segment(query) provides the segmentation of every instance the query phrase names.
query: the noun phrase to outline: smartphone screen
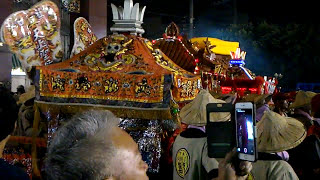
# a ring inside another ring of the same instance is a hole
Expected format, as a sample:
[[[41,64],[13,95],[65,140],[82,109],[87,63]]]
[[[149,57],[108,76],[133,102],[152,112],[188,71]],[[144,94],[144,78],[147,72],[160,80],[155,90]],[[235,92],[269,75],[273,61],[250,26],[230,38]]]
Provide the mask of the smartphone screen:
[[[236,124],[237,144],[237,150],[239,153],[239,158],[245,160],[251,161],[255,161],[256,157],[255,135],[254,131],[255,131],[255,122],[253,111],[253,107],[252,103],[238,103],[236,104],[235,113]]]

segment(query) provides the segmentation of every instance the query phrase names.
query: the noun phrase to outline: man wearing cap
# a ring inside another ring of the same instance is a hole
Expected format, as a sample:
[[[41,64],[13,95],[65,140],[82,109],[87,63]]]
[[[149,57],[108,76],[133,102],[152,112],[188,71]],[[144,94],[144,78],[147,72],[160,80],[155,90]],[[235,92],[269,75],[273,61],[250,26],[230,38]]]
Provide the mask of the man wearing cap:
[[[306,130],[303,124],[294,118],[284,117],[277,113],[270,111],[265,112],[261,120],[257,124],[257,137],[258,153],[259,160],[253,164],[253,168],[251,172],[254,178],[260,180],[294,180],[299,179],[292,167],[285,161],[280,158],[276,153],[288,150],[297,146],[305,139],[306,135]]]
[[[293,113],[292,117],[298,120],[303,123],[306,129],[308,129],[313,123],[311,115],[311,99],[316,95],[317,95],[316,93],[309,91],[298,91],[295,100],[290,106],[290,108],[294,109],[294,115]]]
[[[201,90],[195,99],[190,103],[183,107],[180,113],[181,121],[186,124],[188,124],[188,128],[179,135],[176,139],[174,143],[172,152],[174,168],[173,177],[174,180],[179,180],[183,179],[188,180],[195,180],[210,179],[214,178],[218,176],[218,162],[216,159],[208,157],[207,142],[207,138],[205,127],[207,121],[206,116],[206,105],[209,103],[226,103],[222,100],[216,99],[206,90]],[[220,121],[226,121],[230,119],[230,117],[226,118]]]

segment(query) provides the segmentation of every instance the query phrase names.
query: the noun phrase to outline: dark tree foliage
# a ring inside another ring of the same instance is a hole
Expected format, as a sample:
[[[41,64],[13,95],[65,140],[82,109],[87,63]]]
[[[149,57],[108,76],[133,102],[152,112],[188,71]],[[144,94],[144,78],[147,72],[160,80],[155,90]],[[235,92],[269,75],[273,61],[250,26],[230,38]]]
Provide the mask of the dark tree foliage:
[[[320,67],[319,42],[320,39],[318,35],[319,29],[319,25],[315,24],[295,24],[293,23],[284,25],[272,24],[265,22],[254,24],[243,24],[231,25],[228,27],[219,31],[220,37],[221,39],[240,42],[240,47],[247,52],[246,66],[258,75],[272,75],[275,73],[281,73],[285,76],[280,81],[280,85],[286,89],[294,89],[297,82],[320,82],[317,73]]]

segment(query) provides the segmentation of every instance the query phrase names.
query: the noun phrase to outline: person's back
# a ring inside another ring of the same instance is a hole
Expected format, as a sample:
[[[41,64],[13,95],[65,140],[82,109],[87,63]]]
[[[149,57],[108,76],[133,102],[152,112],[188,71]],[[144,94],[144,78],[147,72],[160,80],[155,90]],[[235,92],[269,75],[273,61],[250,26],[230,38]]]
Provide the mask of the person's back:
[[[26,136],[31,137],[33,134],[33,130],[34,112],[33,106],[34,104],[34,98],[32,98],[23,103],[19,109],[19,117],[17,121],[17,126],[14,135],[21,136]]]
[[[298,146],[288,151],[290,155],[289,163],[297,172],[300,179],[313,179],[318,176],[319,178],[320,174],[316,170],[320,168],[320,140],[317,136],[313,135],[310,135]]]
[[[218,175],[218,161],[214,158],[209,158],[208,154],[207,141],[207,136],[205,126],[207,122],[206,115],[206,105],[209,103],[225,103],[225,101],[214,98],[209,92],[205,90],[201,90],[194,100],[183,107],[180,112],[181,122],[187,124],[188,124],[188,129],[184,131],[176,138],[174,143],[172,152],[174,169],[173,172],[173,180],[202,180],[216,178]],[[210,120],[215,121],[228,121],[230,117],[220,113],[216,113],[215,116],[210,117]]]
[[[12,165],[11,165],[2,158],[4,148],[6,144],[10,137],[10,135],[13,131],[15,126],[15,124],[17,117],[18,112],[17,111],[17,105],[14,98],[13,97],[8,90],[2,87],[0,87],[0,139],[0,179],[3,180],[25,180],[29,179],[28,175],[21,169]]]
[[[300,109],[295,109],[293,116],[292,114],[291,117],[296,119],[300,121],[305,127],[307,129],[313,125],[312,117],[306,112],[304,110]]]
[[[295,172],[289,164],[285,161],[278,157],[278,159],[272,159],[258,160],[257,162],[253,163],[253,168],[251,172],[254,178],[254,179],[261,180],[295,180],[299,179],[296,174]]]
[[[175,180],[185,179],[186,180],[204,180],[213,177],[217,177],[218,162],[213,158],[208,158],[207,141],[206,134],[198,129],[193,128],[189,128],[183,132],[177,137],[172,149],[174,167],[173,178]]]
[[[257,145],[259,153],[257,162],[253,163],[253,168],[251,172],[254,178],[260,180],[294,180],[299,179],[297,175],[293,169],[290,164],[283,160],[278,154],[281,152],[287,151],[298,146],[306,137],[306,130],[303,124],[297,120],[293,118],[281,116],[280,114],[270,111],[265,113],[261,119],[257,124]],[[292,154],[288,153],[290,154],[289,161]]]

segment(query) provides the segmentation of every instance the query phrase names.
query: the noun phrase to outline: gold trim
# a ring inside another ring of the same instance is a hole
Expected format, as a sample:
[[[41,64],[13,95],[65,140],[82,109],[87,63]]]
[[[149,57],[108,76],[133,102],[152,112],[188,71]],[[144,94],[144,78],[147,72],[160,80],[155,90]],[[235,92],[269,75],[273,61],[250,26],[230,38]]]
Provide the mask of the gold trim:
[[[196,95],[193,97],[185,98],[181,98],[177,97],[176,96],[175,101],[181,102],[186,101],[192,101],[196,96]],[[198,91],[198,93],[199,93],[199,92]]]
[[[172,119],[172,114],[171,116],[170,108],[141,108],[118,106],[113,106],[95,105],[91,104],[71,103],[54,103],[38,101],[35,101],[35,106],[37,109],[38,107],[41,112],[54,111],[58,112],[57,111],[65,113],[75,113],[84,111],[89,109],[104,110],[109,110],[114,113],[117,117],[122,118],[133,118],[144,119],[148,120],[153,119],[165,120]]]
[[[192,81],[192,83],[197,82],[197,86],[198,84],[198,80],[200,79],[201,80],[199,76],[194,77],[190,78],[186,78],[183,76],[174,76],[174,84],[175,90],[172,92],[174,92],[173,95],[174,100],[178,102],[189,101],[193,100],[197,95],[200,91],[201,90],[197,87],[196,88],[196,92],[194,96],[190,97],[181,97],[180,94],[181,87],[178,87],[178,79],[181,79],[181,82],[186,81]]]
[[[40,72],[39,79],[39,90],[41,93],[42,89],[43,77],[42,69],[39,69],[39,74]]]
[[[42,90],[42,82],[40,83],[41,80],[39,80],[40,87],[40,96],[50,97],[67,98],[89,98],[106,100],[110,100],[127,101],[137,102],[148,103],[159,103],[163,102],[164,81],[164,75],[161,76],[160,89],[160,93],[159,91],[160,96],[156,98],[152,97],[144,97],[126,98],[109,95],[87,95],[69,94],[61,94],[49,92],[41,92]],[[40,73],[40,79],[44,78],[43,77],[42,73]],[[155,99],[153,100],[149,100],[153,98]]]

